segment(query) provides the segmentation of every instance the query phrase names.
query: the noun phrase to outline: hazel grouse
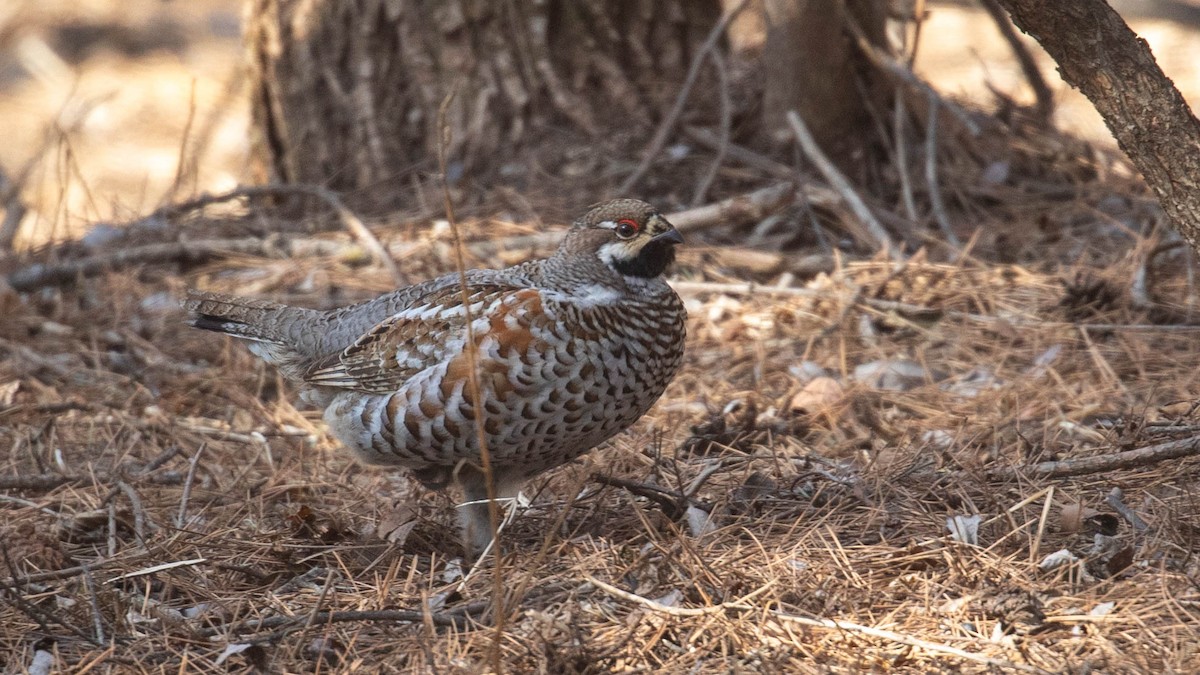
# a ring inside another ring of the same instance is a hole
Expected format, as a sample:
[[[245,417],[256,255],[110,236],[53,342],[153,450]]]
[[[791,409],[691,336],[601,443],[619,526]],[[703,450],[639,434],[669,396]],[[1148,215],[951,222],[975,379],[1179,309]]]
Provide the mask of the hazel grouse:
[[[680,366],[684,350],[686,313],[680,299],[662,278],[682,237],[652,206],[626,198],[597,205],[572,225],[553,256],[500,270],[466,271],[466,307],[459,274],[450,274],[352,306],[321,311],[208,292],[189,291],[185,304],[191,325],[246,340],[248,348],[301,387],[301,399],[324,408],[324,418],[332,434],[366,463],[404,467],[431,489],[459,484],[467,502],[458,509],[468,556],[475,556],[490,542],[492,534],[479,439],[486,443],[496,498],[514,497],[527,479],[572,460],[634,424],[663,393]],[[478,402],[471,382],[472,356],[476,361]]]

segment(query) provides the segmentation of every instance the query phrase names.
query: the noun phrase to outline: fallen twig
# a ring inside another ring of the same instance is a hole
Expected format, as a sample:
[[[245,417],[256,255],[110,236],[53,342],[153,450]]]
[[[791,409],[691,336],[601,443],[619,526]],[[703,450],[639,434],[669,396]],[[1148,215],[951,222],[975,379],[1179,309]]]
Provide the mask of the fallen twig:
[[[736,6],[722,15],[720,19],[713,27],[693,57],[683,83],[671,109],[664,118],[646,150],[639,165],[621,185],[618,189],[618,194],[626,194],[644,175],[663,148],[682,112],[706,57],[715,47],[731,21],[749,4],[749,0],[741,0]]]
[[[730,141],[732,118],[732,104],[730,99],[728,70],[724,59],[719,49],[714,49],[709,53],[714,69],[718,76],[719,98],[719,123],[720,135],[716,150],[716,154],[706,172],[696,187],[691,202],[691,206],[700,206],[704,201],[710,187],[725,159]]]
[[[186,523],[186,515],[192,489],[199,461],[207,446],[207,442],[202,442],[192,457],[189,462],[189,468],[184,482],[178,511],[176,515],[175,524],[177,528],[183,528]]]
[[[1118,487],[1114,487],[1106,497],[1107,503],[1123,517],[1133,528],[1137,532],[1146,532],[1150,527],[1129,507],[1123,501],[1123,491]]]
[[[34,474],[32,475],[24,475],[0,476],[0,490],[50,490],[66,484],[83,482],[90,479],[90,477],[72,475],[50,474]]]
[[[63,474],[46,474],[15,475],[0,476],[0,490],[50,490],[65,485],[87,484],[96,481],[100,482],[116,477],[91,474],[87,475]],[[168,472],[164,474],[139,476],[138,481],[159,485],[179,485],[183,479],[182,475]]]
[[[1200,435],[1121,452],[1062,460],[1042,462],[1034,465],[998,468],[986,472],[989,478],[995,480],[1004,480],[1019,477],[1030,477],[1051,478],[1083,475],[1108,471],[1136,468],[1170,460],[1200,455]]]
[[[795,169],[759,153],[731,142],[725,142],[725,151],[729,158],[751,167],[764,171],[776,178],[791,181],[795,176]],[[694,126],[685,126],[683,130],[685,136],[702,145],[712,150],[719,151],[722,146],[722,136],[713,133],[706,128]]]
[[[333,586],[334,576],[335,571],[331,569],[327,571],[325,580],[320,589],[320,592],[307,619],[301,627],[302,631],[308,631],[311,627],[315,625],[317,617],[320,613],[320,609],[327,599],[330,590]]]
[[[796,198],[797,188],[792,181],[773,185],[707,205],[673,213],[667,215],[668,220],[680,231],[697,230],[716,225],[725,225],[758,220],[793,202]]]
[[[59,401],[50,403],[30,404],[16,404],[0,408],[0,418],[23,412],[28,412],[41,416],[52,416],[71,411],[92,411],[96,409],[90,404],[78,401]],[[35,353],[31,350],[27,350],[21,354],[22,358]],[[7,348],[18,346],[14,342],[1,345]]]
[[[673,519],[682,516],[693,499],[687,495],[674,490],[635,481],[599,474],[592,474],[592,480],[602,484],[623,489],[633,494],[650,500],[658,504],[667,516]]]
[[[429,618],[435,625],[462,627],[468,624],[470,613],[466,611],[457,614],[445,613],[427,613],[416,610],[375,610],[373,611],[329,611],[293,616],[274,616],[261,619],[254,619],[235,624],[204,627],[196,632],[199,638],[207,638],[224,634],[230,635],[279,628],[300,629],[308,625],[354,622],[398,622],[419,623]]]
[[[787,112],[787,119],[805,156],[809,158],[834,189],[839,193],[846,204],[855,214],[878,244],[893,258],[901,258],[901,253],[889,234],[862,199],[853,189],[849,182],[822,151],[798,113],[793,110]]]
[[[759,220],[792,203],[800,192],[812,203],[824,206],[840,205],[840,197],[824,186],[806,185],[798,188],[794,182],[789,180],[713,203],[672,213],[666,214],[667,219],[680,231],[693,231],[720,225],[730,225]],[[532,249],[553,247],[562,238],[562,232],[547,232],[534,234],[520,235],[495,240],[475,242],[467,246],[474,256],[489,257],[502,250]]]
[[[911,180],[909,173],[907,150],[906,118],[907,112],[903,97],[897,94],[893,110],[893,134],[896,147],[895,160],[901,188],[902,202],[907,218],[913,222],[917,222],[917,215]]]
[[[228,192],[216,195],[203,195],[195,199],[157,209],[139,222],[163,219],[203,208],[210,205],[251,197],[269,197],[285,195],[301,195],[313,197],[323,202],[334,211],[345,229],[385,267],[398,284],[407,282],[395,262],[376,238],[359,218],[347,207],[336,193],[321,186],[301,184],[265,184],[267,185],[242,186]]]
[[[99,601],[95,587],[95,583],[90,570],[88,566],[84,565],[83,578],[85,587],[88,594],[89,604],[92,614],[93,624],[93,628],[95,635],[95,640],[97,644],[103,644],[107,642],[103,625],[102,615],[100,610]]]
[[[9,503],[28,508],[34,509],[49,516],[57,518],[61,515],[58,511],[40,504],[36,502],[5,494],[0,494],[0,502]]]
[[[265,239],[255,237],[238,239],[215,239],[158,243],[124,249],[105,254],[60,263],[46,264],[39,263],[11,272],[7,281],[14,290],[25,292],[46,286],[68,283],[82,277],[96,276],[104,271],[133,265],[175,262],[196,263],[230,255],[339,255],[348,251],[347,243],[301,238],[269,237]],[[335,193],[310,186],[253,186],[160,209],[144,219],[149,220],[180,212],[201,208],[206,205],[248,196],[291,193],[308,195],[325,200],[339,215],[347,229],[357,242],[383,264],[397,283],[406,283],[405,278],[386,249],[356,216],[345,207]]]
[[[881,311],[894,312],[907,316],[924,320],[932,320],[943,316],[988,324],[1001,324],[1017,327],[1029,326],[1046,327],[1079,328],[1100,331],[1137,331],[1175,333],[1200,332],[1200,325],[1121,324],[1107,323],[1077,323],[1062,321],[994,316],[873,298],[857,297],[853,301]],[[685,294],[718,293],[731,295],[829,298],[830,291],[799,287],[756,284],[752,282],[741,282],[737,283],[671,280],[670,284],[678,293]]]
[[[23,344],[2,338],[0,338],[0,348],[16,356],[21,360],[32,364],[39,368],[46,370],[60,377],[66,378],[72,375],[74,369],[70,366],[45,356]]]
[[[265,238],[213,239],[150,244],[53,264],[37,263],[14,271],[8,277],[8,283],[15,291],[28,292],[42,287],[70,283],[78,279],[99,275],[105,271],[143,264],[186,263],[196,264],[232,255],[302,257],[307,256],[341,256],[354,249],[355,245],[337,241],[306,238],[271,237]],[[721,224],[732,224],[760,219],[794,201],[798,187],[787,181],[711,204],[667,215],[672,223],[680,230],[694,230]],[[475,243],[467,246],[475,256],[489,257],[500,250],[554,246],[561,237],[561,232],[549,232]],[[827,206],[839,203],[837,196],[827,188],[815,185],[805,185],[798,189],[810,203]]]
[[[942,232],[946,243],[956,249],[961,248],[961,243],[953,231],[942,197],[938,177],[938,105],[934,94],[930,94],[927,116],[926,138],[925,176],[929,195],[929,199],[934,218]]]
[[[143,505],[140,496],[134,488],[123,480],[117,480],[117,486],[125,495],[130,504],[131,511],[134,517],[135,531],[135,535],[138,540],[140,546],[145,547],[147,542],[147,519]]]
[[[24,574],[6,579],[0,579],[0,589],[21,587],[32,584],[71,578],[96,570],[95,564],[86,564],[61,569],[29,574]]]
[[[186,560],[172,561],[125,573],[110,579],[109,584],[117,581],[151,575],[172,569],[183,567],[188,567],[203,564],[207,562],[207,558],[195,558]]]
[[[294,247],[306,244],[314,249],[328,247],[329,254],[345,247],[336,243],[307,240],[303,243],[280,238],[243,238],[161,243],[123,249],[109,253],[60,263],[46,264],[39,263],[17,270],[9,275],[8,283],[14,290],[25,292],[48,286],[69,283],[81,277],[96,276],[104,271],[134,265],[176,262],[185,263],[197,263],[230,255],[267,255],[278,252],[285,254],[300,254]]]

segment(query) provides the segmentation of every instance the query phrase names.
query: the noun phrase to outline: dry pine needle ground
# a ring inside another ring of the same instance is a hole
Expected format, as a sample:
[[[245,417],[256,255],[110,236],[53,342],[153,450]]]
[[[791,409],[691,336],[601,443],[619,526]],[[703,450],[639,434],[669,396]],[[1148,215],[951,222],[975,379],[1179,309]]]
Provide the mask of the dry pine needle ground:
[[[1191,403],[1200,397],[1200,359],[1185,309],[1191,292],[1184,259],[1151,254],[1152,243],[1120,229],[1082,231],[1060,210],[1042,264],[997,264],[966,256],[957,263],[838,262],[800,287],[746,286],[735,269],[714,269],[703,245],[684,258],[677,279],[692,316],[686,368],[653,413],[610,446],[531,485],[530,504],[505,531],[502,558],[462,579],[449,499],[411,487],[403,477],[358,466],[329,442],[314,411],[296,410],[278,376],[236,345],[185,329],[174,299],[186,284],[306,301],[348,301],[387,288],[387,274],[345,257],[228,259],[178,275],[123,270],[101,276],[74,289],[0,295],[0,447],[8,448],[0,468],[0,662],[9,673],[48,661],[65,671],[478,672],[724,672],[932,671],[1137,672],[1190,669],[1199,657],[1196,458],[1050,477],[1027,468],[1187,439],[1199,430]],[[403,241],[427,267],[405,266],[416,279],[448,268],[445,239],[435,226]],[[503,598],[493,603],[494,575],[502,575]],[[476,241],[500,231],[471,228]]]

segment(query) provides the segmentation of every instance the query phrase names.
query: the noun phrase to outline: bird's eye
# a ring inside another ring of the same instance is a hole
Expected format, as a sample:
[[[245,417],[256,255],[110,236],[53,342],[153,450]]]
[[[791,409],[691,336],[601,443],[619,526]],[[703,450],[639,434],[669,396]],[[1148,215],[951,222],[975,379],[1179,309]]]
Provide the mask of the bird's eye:
[[[635,221],[628,219],[623,219],[618,221],[614,230],[617,236],[622,239],[630,239],[638,233],[639,227]]]

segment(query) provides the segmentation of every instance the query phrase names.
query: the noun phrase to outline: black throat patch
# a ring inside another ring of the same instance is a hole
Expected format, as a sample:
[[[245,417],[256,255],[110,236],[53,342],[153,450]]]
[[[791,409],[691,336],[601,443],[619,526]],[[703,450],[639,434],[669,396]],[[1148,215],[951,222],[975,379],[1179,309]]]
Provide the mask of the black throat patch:
[[[634,277],[651,278],[660,276],[675,259],[675,249],[672,243],[657,241],[651,241],[642,247],[637,256],[629,259],[613,259],[610,266],[621,275]]]

